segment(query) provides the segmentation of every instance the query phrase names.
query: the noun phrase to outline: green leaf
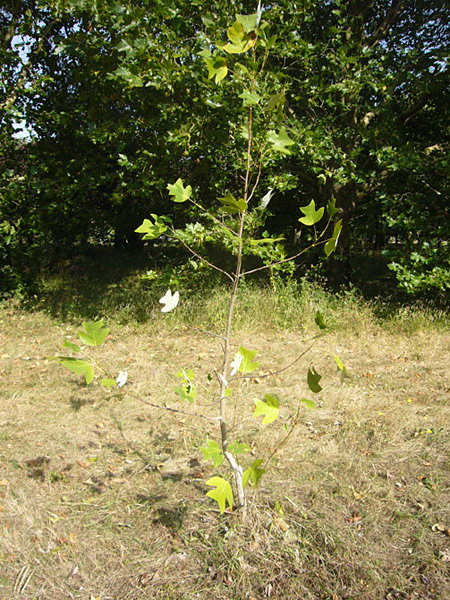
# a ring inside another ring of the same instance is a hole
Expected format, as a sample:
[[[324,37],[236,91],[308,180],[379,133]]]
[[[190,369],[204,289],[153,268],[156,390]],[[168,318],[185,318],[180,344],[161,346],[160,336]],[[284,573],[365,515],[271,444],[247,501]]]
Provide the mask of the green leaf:
[[[83,322],[82,325],[85,331],[79,331],[78,334],[83,343],[89,346],[99,347],[105,340],[109,332],[109,328],[103,328],[104,324],[102,320],[95,322]]]
[[[72,343],[66,340],[63,345],[63,347],[66,347],[74,351],[74,352],[78,352],[82,349],[77,345]]]
[[[213,440],[207,440],[207,446],[198,448],[202,451],[204,460],[205,462],[210,460],[214,460],[214,468],[216,468],[223,463],[223,455],[219,446],[217,442]]]
[[[335,251],[342,228],[342,219],[341,219],[335,223],[333,232],[332,236],[326,243],[324,247],[325,253],[328,258],[334,250]]]
[[[248,484],[250,480],[256,488],[261,477],[267,470],[259,467],[263,463],[263,459],[256,459],[251,465],[243,474],[242,483],[245,488]]]
[[[341,383],[343,382],[345,378],[347,378],[351,379],[351,377],[346,367],[341,359],[335,354],[334,359],[338,369],[339,374],[340,372],[340,377]]]
[[[182,379],[182,386],[174,388],[174,391],[179,395],[180,401],[187,401],[192,404],[196,397],[196,391],[194,386],[192,382],[194,378],[194,372],[190,369],[180,369],[176,376]]]
[[[322,330],[327,329],[327,326],[324,321],[324,317],[323,316],[319,310],[317,310],[315,314],[315,322],[318,327]]]
[[[322,376],[318,374],[314,367],[310,367],[308,371],[307,378],[307,382],[310,389],[313,393],[319,393],[321,390],[322,392],[322,388],[319,384],[319,382],[322,377]]]
[[[236,14],[236,21],[242,25],[245,33],[249,33],[257,29],[258,13],[256,13],[249,15],[244,15]]]
[[[289,146],[294,145],[295,142],[289,138],[285,128],[281,128],[279,133],[272,130],[268,132],[267,139],[271,145],[273,150],[287,155],[291,154],[291,149],[290,151]]]
[[[301,404],[305,404],[308,408],[314,409],[316,407],[316,403],[310,399],[302,398],[300,401]]]
[[[326,209],[328,214],[331,218],[338,212],[338,209],[336,207],[336,199],[333,197],[328,201]]]
[[[245,107],[254,104],[258,104],[261,98],[256,92],[250,92],[246,89],[244,92],[239,95],[239,97],[243,99]]]
[[[220,209],[229,214],[233,214],[247,210],[248,206],[246,202],[242,199],[236,200],[231,192],[227,192],[226,196],[222,198],[219,198],[219,202],[223,205]]]
[[[212,56],[212,54],[210,58],[205,58],[205,61],[208,68],[208,79],[215,78],[215,82],[218,83],[225,78],[228,72],[228,68],[226,59],[222,57]]]
[[[93,381],[94,375],[94,369],[87,361],[71,357],[55,357],[56,360],[65,367],[77,374],[83,374],[88,385]]]
[[[239,69],[244,75],[250,76],[250,73],[247,67],[244,65],[238,62],[237,61],[234,65],[235,70]]]
[[[255,417],[264,416],[263,423],[265,425],[270,424],[278,418],[279,414],[279,400],[275,395],[265,394],[264,401],[257,399],[255,401],[255,409],[253,415]]]
[[[253,358],[257,355],[257,351],[252,351],[248,350],[241,346],[238,353],[235,356],[233,363],[232,362],[233,369],[232,373],[233,375],[238,371],[243,374],[247,374],[252,372],[259,367],[260,363],[253,362]]]
[[[253,30],[246,34],[243,25],[237,21],[227,30],[227,36],[230,41],[230,43],[225,44],[222,49],[229,54],[237,54],[246,52],[255,45],[257,38],[256,34]]]
[[[323,207],[316,210],[315,205],[315,201],[311,200],[310,204],[304,207],[300,207],[301,212],[306,216],[299,218],[299,221],[305,225],[310,226],[314,225],[321,220],[324,213],[324,209]]]
[[[265,108],[265,110],[270,112],[271,111],[278,108],[279,106],[284,104],[285,100],[285,93],[283,92],[279,92],[281,93],[276,94],[270,98]]]
[[[106,389],[111,389],[111,388],[116,386],[117,385],[115,380],[113,379],[102,379],[100,383],[101,385],[102,386],[108,388]]]
[[[178,386],[174,388],[175,393],[179,396],[180,401],[183,402],[186,400],[192,405],[196,397],[196,391],[194,385],[185,385],[183,386]]]
[[[194,372],[190,369],[184,369],[180,368],[176,375],[176,376],[184,380],[182,381],[184,382],[191,383],[192,381],[195,377]]]
[[[143,224],[134,231],[137,233],[141,233],[145,234],[142,239],[145,240],[158,238],[161,235],[168,229],[166,222],[170,222],[170,219],[152,214],[153,222],[148,219],[144,219]]]
[[[242,41],[244,38],[245,34],[243,25],[239,21],[235,21],[233,25],[227,29],[227,36],[231,43],[237,45],[241,45]]]
[[[213,477],[206,481],[207,485],[215,487],[216,489],[208,491],[206,495],[211,498],[217,501],[221,514],[225,511],[226,503],[227,501],[231,510],[233,506],[233,494],[232,489],[228,481],[222,478],[218,477]]]
[[[127,40],[123,39],[117,44],[116,48],[118,52],[120,52],[133,53],[134,49],[133,48]]]
[[[250,447],[244,443],[236,442],[228,445],[228,450],[233,453],[236,454],[242,454],[246,453],[250,451]]]
[[[177,203],[182,203],[186,201],[191,197],[192,193],[192,187],[189,185],[185,187],[184,186],[182,181],[180,177],[174,184],[168,184],[167,187],[171,196],[173,196],[173,201]]]

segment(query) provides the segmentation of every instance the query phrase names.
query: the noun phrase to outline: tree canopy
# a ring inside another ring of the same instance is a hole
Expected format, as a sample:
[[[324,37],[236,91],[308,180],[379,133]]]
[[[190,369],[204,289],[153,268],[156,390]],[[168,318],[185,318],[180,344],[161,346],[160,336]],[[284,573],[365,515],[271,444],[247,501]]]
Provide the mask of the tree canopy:
[[[0,87],[1,148],[0,153],[0,256],[4,289],[26,285],[39,269],[89,243],[114,243],[132,248],[140,243],[134,230],[150,212],[170,214],[179,228],[204,219],[201,209],[193,207],[175,211],[168,199],[167,184],[181,177],[194,187],[203,207],[209,207],[239,183],[246,114],[241,107],[259,99],[242,93],[223,73],[235,63],[216,54],[216,40],[227,41],[226,30],[235,15],[251,15],[257,11],[258,3],[233,1],[99,0],[7,0],[0,9],[1,78]],[[444,293],[450,288],[449,229],[449,82],[450,12],[445,0],[279,0],[261,8],[268,24],[267,42],[271,47],[260,92],[270,93],[278,126],[271,130],[262,116],[256,127],[262,142],[276,147],[278,152],[266,160],[260,188],[270,193],[265,228],[284,238],[283,245],[308,243],[295,235],[299,206],[335,204],[344,223],[339,252],[333,268],[350,276],[360,254],[382,254],[397,277],[398,285],[408,292]],[[20,140],[14,132],[24,124],[28,134]]]

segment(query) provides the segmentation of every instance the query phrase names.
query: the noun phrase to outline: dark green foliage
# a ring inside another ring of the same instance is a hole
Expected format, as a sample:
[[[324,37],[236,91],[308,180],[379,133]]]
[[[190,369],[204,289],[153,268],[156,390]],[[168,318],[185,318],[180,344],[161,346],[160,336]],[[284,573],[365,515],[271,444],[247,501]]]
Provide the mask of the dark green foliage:
[[[239,203],[241,157],[246,144],[242,104],[260,106],[261,98],[270,95],[263,118],[253,124],[259,140],[267,139],[269,151],[259,188],[269,200],[264,207],[266,224],[257,237],[280,236],[277,250],[262,243],[248,250],[248,261],[257,266],[266,254],[307,247],[314,229],[297,237],[298,220],[309,218],[299,208],[308,206],[342,220],[336,259],[330,263],[349,279],[355,275],[360,255],[383,256],[405,292],[443,294],[449,289],[449,129],[448,58],[450,10],[443,0],[424,1],[278,0],[265,9],[263,18],[271,24],[265,41],[270,52],[260,90],[244,91],[223,74],[230,64],[240,70],[234,49],[253,42],[248,36],[252,23],[243,22],[227,36],[226,30],[235,14],[254,15],[257,2],[170,2],[166,0],[113,2],[9,0],[0,7],[0,56],[3,65],[0,89],[0,264],[2,289],[32,289],[40,273],[61,258],[83,251],[87,244],[113,244],[135,252],[142,242],[134,230],[151,213],[172,217],[176,228],[207,219],[203,210],[221,202],[226,213]],[[167,181],[176,182],[179,177],[191,185],[200,206],[168,203]],[[21,142],[13,137],[14,129],[24,120],[32,137]],[[225,53],[215,54],[210,42],[222,39]],[[214,252],[214,241],[204,239],[208,252]]]

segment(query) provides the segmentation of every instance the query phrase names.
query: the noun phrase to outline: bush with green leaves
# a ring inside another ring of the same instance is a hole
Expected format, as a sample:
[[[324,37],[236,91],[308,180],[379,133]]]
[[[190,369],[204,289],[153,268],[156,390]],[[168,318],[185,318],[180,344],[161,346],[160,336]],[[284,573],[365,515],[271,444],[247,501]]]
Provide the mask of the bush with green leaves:
[[[298,221],[308,232],[308,245],[293,255],[288,255],[281,237],[273,237],[265,228],[266,208],[277,196],[276,187],[268,187],[264,174],[265,170],[272,171],[278,155],[288,155],[294,145],[284,113],[284,90],[275,87],[265,69],[270,51],[277,41],[268,24],[262,20],[260,5],[257,13],[238,16],[227,32],[227,39],[211,42],[200,54],[208,70],[208,85],[228,85],[231,102],[242,102],[241,124],[232,134],[235,138],[236,155],[241,157],[241,185],[231,189],[224,189],[211,209],[203,207],[193,187],[175,175],[167,187],[169,199],[176,205],[190,204],[197,208],[198,220],[180,229],[175,226],[172,217],[151,213],[136,230],[146,240],[153,241],[162,236],[181,244],[199,261],[220,273],[229,283],[230,293],[225,331],[219,337],[222,350],[221,361],[215,370],[216,390],[213,394],[219,412],[214,416],[197,415],[220,426],[220,440],[208,438],[200,449],[206,461],[213,460],[216,470],[226,462],[231,470],[233,484],[224,476],[216,475],[205,482],[212,489],[206,494],[218,503],[221,512],[235,506],[245,509],[247,502],[246,492],[250,483],[256,488],[273,454],[248,460],[249,445],[240,440],[231,440],[232,428],[229,423],[230,401],[238,398],[240,382],[255,379],[259,364],[255,359],[258,351],[240,345],[238,350],[232,337],[235,305],[239,286],[249,275],[262,271],[295,266],[295,261],[310,249],[322,246],[327,258],[336,249],[342,225],[342,220],[333,221],[337,211],[334,199],[319,207],[313,199],[300,209]],[[281,407],[280,398],[269,390],[254,402],[253,417],[266,426],[277,421]],[[200,392],[193,369],[181,367],[177,373],[178,383],[173,389],[180,402],[196,403]],[[55,357],[64,366],[85,377],[87,385],[92,383],[99,368],[85,356]],[[99,346],[105,341],[108,331],[102,321],[82,323],[84,328],[78,335],[86,348]],[[202,254],[205,243],[212,241],[232,257],[232,268],[217,265]],[[126,373],[122,372],[115,378],[101,368],[100,384],[107,388],[126,385]],[[301,397],[282,444],[286,443],[296,425],[302,407],[314,407],[314,400]],[[310,365],[305,379],[311,393],[321,393],[321,375]],[[178,290],[174,293],[169,289],[161,300],[163,314],[175,310],[180,299]],[[315,318],[319,331],[317,338],[325,333],[326,327],[322,315],[317,311]],[[281,369],[262,376],[266,379],[298,362],[307,350]],[[348,375],[345,366],[337,355],[334,360],[343,378]],[[183,409],[157,405],[142,398],[150,406],[182,413]],[[66,341],[65,345],[77,355],[84,350],[80,346]]]

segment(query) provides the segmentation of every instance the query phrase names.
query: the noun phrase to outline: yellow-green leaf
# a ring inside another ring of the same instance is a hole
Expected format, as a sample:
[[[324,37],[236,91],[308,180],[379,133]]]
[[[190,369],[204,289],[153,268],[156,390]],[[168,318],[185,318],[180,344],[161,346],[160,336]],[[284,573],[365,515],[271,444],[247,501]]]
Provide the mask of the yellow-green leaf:
[[[248,469],[244,472],[242,480],[243,487],[246,487],[250,480],[256,488],[261,477],[267,470],[259,467],[263,463],[263,459],[256,459]]]
[[[232,510],[233,504],[233,494],[231,486],[228,481],[220,477],[215,476],[209,479],[206,483],[208,485],[216,488],[216,489],[208,491],[206,495],[211,498],[217,501],[221,515],[225,510],[227,501]]]
[[[264,416],[263,423],[265,425],[270,424],[278,418],[279,414],[279,401],[277,396],[269,394],[265,394],[264,401],[257,399],[255,401],[255,409],[253,415],[255,417]]]

